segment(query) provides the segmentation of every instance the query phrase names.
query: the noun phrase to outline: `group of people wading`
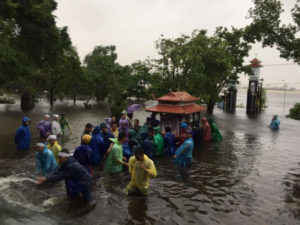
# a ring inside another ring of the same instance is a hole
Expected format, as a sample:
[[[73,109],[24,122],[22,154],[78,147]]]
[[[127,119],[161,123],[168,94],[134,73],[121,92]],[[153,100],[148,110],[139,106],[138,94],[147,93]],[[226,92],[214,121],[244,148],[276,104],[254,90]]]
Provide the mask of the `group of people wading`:
[[[57,141],[59,136],[65,135],[65,128],[67,127],[71,133],[69,123],[65,116],[54,115],[52,122],[49,115],[45,115],[45,119],[37,123],[36,127],[40,133],[41,142],[37,143],[35,147],[35,159],[37,180],[37,184],[65,180],[67,195],[70,197],[75,197],[81,194],[85,201],[90,205],[96,205],[91,196],[91,183],[95,168],[95,165],[103,165],[105,174],[110,175],[120,173],[127,168],[132,177],[126,188],[127,194],[135,194],[148,195],[149,181],[151,177],[156,177],[157,173],[155,165],[152,159],[165,155],[173,157],[174,164],[180,167],[191,167],[193,160],[193,154],[194,146],[198,146],[205,142],[213,141],[218,142],[222,140],[222,136],[212,118],[208,119],[203,116],[201,124],[197,121],[182,123],[180,127],[180,136],[176,137],[170,127],[165,127],[164,132],[162,133],[160,121],[152,117],[147,118],[146,122],[141,126],[138,119],[133,120],[133,113],[129,112],[123,111],[119,122],[115,116],[111,116],[97,126],[87,123],[81,137],[81,143],[72,154],[69,150],[60,146]],[[15,136],[15,141],[18,150],[26,150],[30,149],[31,134],[29,128],[31,121],[28,117],[24,117],[21,125],[18,129]]]

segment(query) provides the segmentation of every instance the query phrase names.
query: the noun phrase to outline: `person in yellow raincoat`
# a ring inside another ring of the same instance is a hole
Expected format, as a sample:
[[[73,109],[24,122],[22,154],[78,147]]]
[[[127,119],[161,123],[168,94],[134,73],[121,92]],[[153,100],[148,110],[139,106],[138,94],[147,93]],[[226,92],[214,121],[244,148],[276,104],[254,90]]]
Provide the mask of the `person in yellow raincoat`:
[[[146,156],[141,148],[136,148],[135,151],[135,155],[130,158],[129,163],[129,173],[131,173],[131,180],[126,189],[128,194],[138,194],[147,195],[148,193],[149,185],[149,181],[150,177],[155,177],[157,176],[157,172],[154,164],[153,161]]]
[[[55,135],[49,135],[48,139],[48,143],[47,148],[53,152],[56,162],[59,163],[58,155],[59,153],[62,149],[62,147],[58,144],[57,140],[57,136]]]

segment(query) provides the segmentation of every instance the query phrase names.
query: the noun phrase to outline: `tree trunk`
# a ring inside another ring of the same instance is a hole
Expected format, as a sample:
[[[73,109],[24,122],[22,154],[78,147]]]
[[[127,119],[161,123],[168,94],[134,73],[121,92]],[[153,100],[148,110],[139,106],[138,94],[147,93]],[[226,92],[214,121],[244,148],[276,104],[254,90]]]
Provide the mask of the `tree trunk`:
[[[75,93],[73,96],[73,105],[76,105],[76,97],[77,97]]]
[[[215,104],[215,101],[214,101],[210,99],[208,103],[207,104],[207,113],[208,115],[212,115],[213,113],[214,108]]]
[[[53,106],[54,102],[54,87],[51,87],[50,90],[49,95],[50,105]]]
[[[34,98],[34,96],[28,93],[24,93],[21,97],[21,109],[24,111],[29,111],[33,109],[35,105]]]

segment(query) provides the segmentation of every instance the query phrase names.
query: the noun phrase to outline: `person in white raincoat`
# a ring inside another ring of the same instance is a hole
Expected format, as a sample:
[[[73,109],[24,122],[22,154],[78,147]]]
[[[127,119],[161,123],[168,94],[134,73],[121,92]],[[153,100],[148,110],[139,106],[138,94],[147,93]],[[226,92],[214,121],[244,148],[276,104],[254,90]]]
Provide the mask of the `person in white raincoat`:
[[[51,123],[51,128],[52,130],[51,129],[52,134],[57,136],[62,135],[62,131],[59,121],[59,115],[55,114],[57,115],[54,115],[54,119]]]

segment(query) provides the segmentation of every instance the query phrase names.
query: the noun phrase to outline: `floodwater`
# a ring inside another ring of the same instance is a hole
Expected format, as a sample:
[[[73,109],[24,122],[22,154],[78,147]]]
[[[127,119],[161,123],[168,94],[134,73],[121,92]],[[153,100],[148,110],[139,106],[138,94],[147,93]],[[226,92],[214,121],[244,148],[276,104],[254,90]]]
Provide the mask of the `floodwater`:
[[[235,114],[226,113],[216,107],[214,117],[224,138],[223,142],[218,144],[208,144],[194,151],[194,163],[191,169],[180,171],[176,170],[170,158],[154,160],[158,171],[158,177],[151,180],[150,193],[148,197],[126,196],[124,190],[131,177],[125,172],[120,175],[109,177],[102,176],[102,172],[97,168],[92,194],[98,205],[91,211],[87,211],[80,200],[71,201],[66,198],[64,182],[34,186],[34,159],[32,150],[25,153],[16,151],[13,142],[14,132],[19,125],[23,114],[19,109],[19,105],[0,105],[0,224],[36,224],[40,225],[47,224],[154,224],[257,224],[300,224],[300,122],[285,118],[290,107],[295,103],[300,101],[300,93],[294,92],[287,92],[285,106],[283,102],[283,92],[267,91],[268,107],[261,115],[254,117],[248,117],[245,113],[245,108],[237,108]],[[47,103],[40,103],[28,114],[32,120],[33,143],[38,140],[38,134],[33,125],[41,119],[44,113],[66,113],[71,123],[73,134],[63,140],[63,146],[73,150],[79,143],[79,138],[86,122],[97,124],[110,114],[104,104],[90,110],[85,110],[79,101],[76,107],[69,102],[57,102],[56,106],[51,109]],[[272,131],[267,127],[273,114],[278,114],[281,122],[281,127],[279,131]],[[246,102],[246,90],[238,90],[238,105]],[[143,122],[148,114],[141,110],[134,115]],[[148,106],[154,102],[147,102]]]

